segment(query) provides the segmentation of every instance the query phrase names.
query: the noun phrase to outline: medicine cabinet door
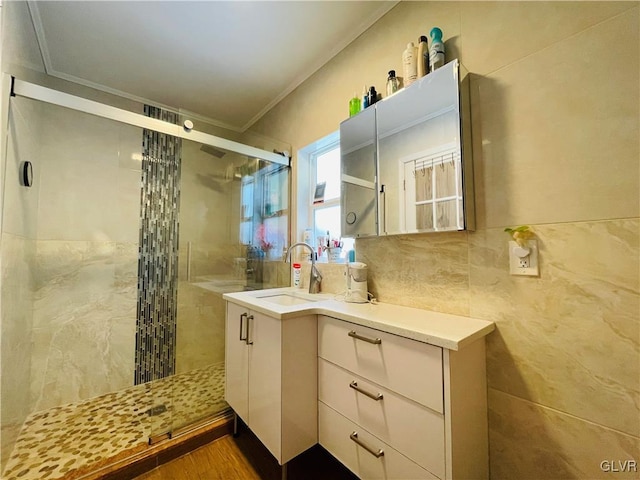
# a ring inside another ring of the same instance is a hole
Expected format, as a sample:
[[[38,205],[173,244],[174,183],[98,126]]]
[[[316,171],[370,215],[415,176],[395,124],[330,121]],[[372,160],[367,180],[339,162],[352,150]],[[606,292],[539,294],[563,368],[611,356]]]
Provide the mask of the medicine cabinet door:
[[[341,174],[341,198],[342,236],[352,238],[378,235],[378,226],[376,170],[376,119],[375,110],[373,106],[340,123]]]
[[[463,149],[462,120],[458,61],[455,60],[419,80],[410,86],[377,104],[377,131],[380,191],[379,204],[380,234],[395,234],[473,229],[471,169],[469,149]]]

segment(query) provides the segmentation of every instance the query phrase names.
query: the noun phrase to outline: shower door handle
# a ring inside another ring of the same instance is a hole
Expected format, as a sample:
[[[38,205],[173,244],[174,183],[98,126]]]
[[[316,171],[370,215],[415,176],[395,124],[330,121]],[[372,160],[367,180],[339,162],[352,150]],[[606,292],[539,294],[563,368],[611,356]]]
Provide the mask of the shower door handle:
[[[381,224],[382,222],[382,233],[386,233],[387,231],[387,215],[386,194],[385,185],[381,185],[380,194],[380,198],[382,201],[381,215],[382,219]]]
[[[244,341],[246,342],[248,334],[248,327],[246,331],[247,333],[243,339],[243,337],[242,332],[243,334],[243,319],[246,319],[248,314],[245,312],[240,315],[240,326],[239,339],[240,341]]]

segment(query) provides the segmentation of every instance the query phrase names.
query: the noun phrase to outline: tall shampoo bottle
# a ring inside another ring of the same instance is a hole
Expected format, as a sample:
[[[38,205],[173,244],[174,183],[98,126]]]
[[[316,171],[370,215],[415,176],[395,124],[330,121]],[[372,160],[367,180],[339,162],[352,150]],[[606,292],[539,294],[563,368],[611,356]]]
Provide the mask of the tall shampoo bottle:
[[[429,50],[427,41],[427,37],[423,35],[419,39],[417,59],[417,77],[420,78],[426,75],[429,71]]]
[[[402,55],[403,71],[403,77],[404,86],[407,87],[417,79],[418,70],[417,61],[417,49],[411,41],[407,46]]]

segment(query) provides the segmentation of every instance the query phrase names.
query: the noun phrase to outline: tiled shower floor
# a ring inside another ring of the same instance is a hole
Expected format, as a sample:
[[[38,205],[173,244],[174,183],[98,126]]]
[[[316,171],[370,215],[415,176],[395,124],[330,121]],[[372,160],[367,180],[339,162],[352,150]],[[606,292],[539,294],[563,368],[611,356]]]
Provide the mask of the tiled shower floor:
[[[227,407],[224,397],[224,362],[211,366],[73,404],[69,404],[33,414],[25,421],[2,477],[3,480],[48,480],[78,477],[115,460],[143,451],[148,445],[149,436],[167,432],[219,413]],[[150,415],[149,410],[153,407],[156,415]]]

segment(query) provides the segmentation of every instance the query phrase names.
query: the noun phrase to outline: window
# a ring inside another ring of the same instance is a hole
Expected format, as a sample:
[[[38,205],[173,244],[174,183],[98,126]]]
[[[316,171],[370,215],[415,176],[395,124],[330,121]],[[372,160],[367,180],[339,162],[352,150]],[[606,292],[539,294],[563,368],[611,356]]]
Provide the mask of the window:
[[[308,164],[308,177],[299,176],[299,182],[308,182],[309,188],[304,190],[308,192],[307,200],[308,210],[306,227],[301,225],[300,230],[311,229],[311,237],[310,242],[319,253],[319,260],[328,260],[328,251],[319,247],[330,247],[341,246],[339,261],[345,261],[348,251],[354,248],[354,239],[341,239],[341,221],[340,198],[341,193],[340,170],[340,157],[339,136],[337,132],[305,148],[297,158],[303,163],[306,157]],[[320,200],[316,199],[316,187],[324,183],[324,193]],[[303,208],[300,202],[300,211]],[[299,196],[299,202],[303,199]]]

